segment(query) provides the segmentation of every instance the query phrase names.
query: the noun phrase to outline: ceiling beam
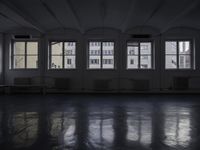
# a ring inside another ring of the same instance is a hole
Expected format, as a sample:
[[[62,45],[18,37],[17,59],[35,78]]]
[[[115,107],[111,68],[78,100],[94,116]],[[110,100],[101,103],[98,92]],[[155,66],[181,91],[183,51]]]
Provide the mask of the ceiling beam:
[[[166,0],[160,0],[162,1],[158,1],[158,3],[151,13],[148,18],[144,21],[143,26],[147,25],[150,20],[155,16],[162,7],[164,5],[165,1]]]
[[[134,11],[137,0],[132,0],[127,14],[126,15],[126,16],[121,26],[121,28],[123,32],[127,29],[131,18]]]
[[[198,0],[192,0],[194,1],[189,0],[189,2],[191,2],[190,4],[185,7],[178,13],[176,14],[178,15],[176,15],[162,28],[161,33],[164,33],[165,32],[172,27],[174,23],[176,23],[177,20],[183,17],[187,14],[192,10],[197,7],[200,3],[200,1]]]
[[[11,18],[14,22],[18,22],[17,23],[22,25],[23,27],[23,23],[19,22],[22,21],[24,22],[38,31],[42,33],[46,32],[45,31],[42,26],[38,24],[40,23],[36,23],[38,22],[32,18],[18,8],[11,3],[6,0],[1,0],[0,3],[0,7],[4,7],[3,8],[8,10],[9,11],[13,12],[19,19],[20,17],[20,20],[17,20],[14,16],[12,19],[9,15],[10,20]],[[6,12],[1,12],[1,13],[5,15],[4,13]],[[1,11],[1,8],[0,10]]]
[[[65,29],[64,25],[62,23],[57,17],[55,13],[53,11],[48,5],[47,3],[41,0],[40,1],[42,5],[53,18],[58,22],[63,29]]]
[[[78,15],[74,7],[73,6],[73,5],[70,0],[65,0],[67,5],[66,5],[68,9],[68,11],[69,9],[71,13],[75,19],[77,26],[81,33],[84,33],[85,32],[82,26],[82,24]]]

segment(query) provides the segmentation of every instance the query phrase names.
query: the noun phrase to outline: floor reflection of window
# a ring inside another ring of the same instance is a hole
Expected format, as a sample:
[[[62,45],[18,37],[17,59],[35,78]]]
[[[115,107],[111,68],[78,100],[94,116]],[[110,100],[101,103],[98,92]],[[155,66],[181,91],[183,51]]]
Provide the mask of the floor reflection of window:
[[[147,112],[143,112],[137,111],[139,112],[130,112],[129,117],[127,119],[127,124],[128,128],[127,137],[128,142],[132,143],[137,142],[143,145],[147,145],[151,144],[152,136],[152,119],[149,113]]]
[[[38,113],[36,112],[24,112],[20,113],[15,113],[13,116],[12,122],[13,128],[12,126],[13,141],[16,147],[27,147],[32,145],[37,140],[38,126]]]
[[[165,144],[169,145],[170,146],[180,146],[184,147],[188,146],[189,143],[191,138],[190,135],[190,129],[191,131],[190,124],[190,113],[188,109],[182,108],[176,108],[170,107],[172,108],[167,108],[165,111]]]
[[[102,148],[107,149],[112,146],[114,138],[113,123],[113,119],[109,117],[105,118],[104,117],[108,115],[96,114],[98,116],[91,116],[89,119],[89,141],[92,146],[93,147],[99,149],[97,148]],[[106,113],[105,111],[104,113]]]
[[[51,116],[51,130],[50,132],[52,137],[56,140],[58,140],[59,144],[66,145],[64,146],[70,147],[74,147],[75,143],[76,145],[75,128],[75,122],[74,117],[70,114],[72,113],[66,112],[54,112]]]

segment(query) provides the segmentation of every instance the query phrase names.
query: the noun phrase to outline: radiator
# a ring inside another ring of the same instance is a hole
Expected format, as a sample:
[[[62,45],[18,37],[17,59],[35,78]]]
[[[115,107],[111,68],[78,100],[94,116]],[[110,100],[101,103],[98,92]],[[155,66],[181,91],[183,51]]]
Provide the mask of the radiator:
[[[132,82],[133,90],[140,91],[144,91],[149,90],[149,80],[142,79],[140,80],[132,80]]]
[[[110,90],[110,85],[109,87],[110,80],[106,79],[96,79],[98,80],[94,80],[94,89],[96,90],[100,90],[105,91],[103,90],[107,91],[105,90]]]
[[[14,85],[31,85],[31,78],[25,77],[21,77],[17,78],[14,78]]]
[[[174,77],[173,80],[173,89],[178,90],[187,90],[189,87],[189,78],[187,77]]]
[[[56,89],[63,89],[68,90],[70,87],[70,79],[68,78],[55,78],[54,81],[55,79],[55,83],[54,84]]]

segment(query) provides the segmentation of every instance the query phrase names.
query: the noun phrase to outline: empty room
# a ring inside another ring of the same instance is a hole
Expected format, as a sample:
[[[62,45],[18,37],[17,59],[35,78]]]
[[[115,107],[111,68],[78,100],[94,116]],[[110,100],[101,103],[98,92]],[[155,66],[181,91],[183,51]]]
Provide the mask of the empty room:
[[[0,0],[0,150],[200,150],[200,0],[194,0]]]

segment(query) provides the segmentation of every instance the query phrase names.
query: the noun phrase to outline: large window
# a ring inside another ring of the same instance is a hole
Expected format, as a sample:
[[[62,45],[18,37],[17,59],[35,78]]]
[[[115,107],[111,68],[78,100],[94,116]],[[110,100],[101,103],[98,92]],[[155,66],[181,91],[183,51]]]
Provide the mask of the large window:
[[[91,69],[113,69],[114,67],[114,42],[97,42],[93,41],[95,42],[89,42],[89,55],[88,68]]]
[[[76,67],[76,42],[50,42],[49,63],[49,68],[52,69],[75,69]]]
[[[34,69],[38,68],[38,42],[32,41],[14,41],[11,53],[11,61],[10,68],[15,69]]]
[[[128,42],[127,45],[127,69],[152,69],[152,42]]]
[[[192,60],[191,42],[189,41],[166,41],[165,44],[165,68],[168,69],[188,69],[192,68]]]

